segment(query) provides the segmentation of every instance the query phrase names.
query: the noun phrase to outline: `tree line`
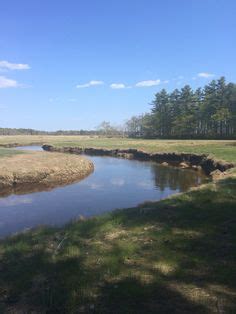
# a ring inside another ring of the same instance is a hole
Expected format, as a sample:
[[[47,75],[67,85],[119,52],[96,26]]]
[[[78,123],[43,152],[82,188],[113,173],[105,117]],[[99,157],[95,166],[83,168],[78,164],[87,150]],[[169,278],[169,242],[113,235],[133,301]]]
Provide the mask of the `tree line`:
[[[49,131],[37,130],[29,128],[1,128],[0,126],[0,135],[57,135],[66,135],[64,136],[71,135],[85,135],[92,136],[97,135],[95,136],[112,137],[123,137],[128,135],[125,131],[125,125],[117,126],[112,125],[109,121],[104,121],[98,125],[95,130],[63,130]]]
[[[124,126],[116,127],[118,126],[113,126],[109,123],[111,122],[104,121],[95,129],[97,130],[66,130],[48,131],[38,130],[27,128],[0,128],[0,136],[5,135],[53,135],[57,136],[64,135],[62,136],[77,135],[100,136],[107,137],[118,137],[127,136],[124,129]]]
[[[126,131],[129,137],[160,138],[221,138],[236,138],[236,84],[232,83],[226,83],[224,76],[217,80],[213,80],[203,88],[199,88],[194,91],[188,84],[180,89],[176,89],[169,93],[164,89],[154,95],[155,97],[151,104],[151,109],[149,113],[132,117],[126,124]]]
[[[0,135],[97,135],[98,133],[97,131],[91,130],[65,130],[49,131],[45,131],[32,129],[26,128],[0,128]]]

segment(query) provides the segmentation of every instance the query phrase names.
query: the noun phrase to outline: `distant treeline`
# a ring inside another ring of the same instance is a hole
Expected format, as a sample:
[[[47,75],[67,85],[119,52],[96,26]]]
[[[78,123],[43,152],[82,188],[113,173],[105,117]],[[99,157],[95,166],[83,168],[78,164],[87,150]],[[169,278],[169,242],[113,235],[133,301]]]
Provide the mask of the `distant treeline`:
[[[203,88],[199,88],[194,91],[188,84],[181,89],[175,89],[173,92],[169,93],[164,89],[157,93],[151,105],[151,112],[147,114],[132,117],[126,124],[126,133],[131,137],[158,138],[205,138],[209,139],[214,138],[236,138],[236,84],[232,83],[227,84],[223,76],[218,80],[213,80]]]
[[[97,135],[100,133],[99,129],[98,131],[90,130],[92,131],[82,130],[77,130],[79,131],[73,130],[68,130],[48,131],[43,131],[31,129],[19,128],[0,128],[0,135]]]
[[[0,128],[0,135],[66,135],[87,135],[92,136],[94,135],[108,137],[123,137],[128,135],[125,131],[125,125],[117,126],[113,126],[109,123],[111,122],[104,121],[98,126],[97,126],[95,130],[66,130],[48,131],[44,131],[27,128]]]

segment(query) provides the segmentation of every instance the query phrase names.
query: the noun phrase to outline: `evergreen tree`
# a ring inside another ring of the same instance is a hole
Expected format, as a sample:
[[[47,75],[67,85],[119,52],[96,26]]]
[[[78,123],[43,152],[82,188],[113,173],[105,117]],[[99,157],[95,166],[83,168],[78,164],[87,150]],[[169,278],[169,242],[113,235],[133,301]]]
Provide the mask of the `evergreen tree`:
[[[225,78],[222,77],[218,80],[213,80],[207,85],[203,89],[199,88],[194,91],[189,85],[184,86],[181,90],[175,89],[173,92],[169,93],[164,89],[155,94],[155,98],[151,104],[151,113],[141,116],[132,118],[128,123],[131,127],[132,131],[127,133],[131,136],[165,138],[236,138],[236,84],[232,83],[227,84]]]

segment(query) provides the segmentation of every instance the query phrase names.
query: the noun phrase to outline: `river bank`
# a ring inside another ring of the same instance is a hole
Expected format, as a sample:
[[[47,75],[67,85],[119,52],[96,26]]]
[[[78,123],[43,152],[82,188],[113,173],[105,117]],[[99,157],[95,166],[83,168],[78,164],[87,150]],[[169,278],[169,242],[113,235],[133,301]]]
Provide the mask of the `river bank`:
[[[94,170],[92,162],[85,158],[85,157],[54,153],[49,155],[47,152],[29,152],[25,153],[22,151],[21,153],[4,157],[1,157],[0,172],[0,195],[5,195],[13,193],[24,193],[34,191],[35,189],[40,190],[47,189],[71,183],[82,179],[91,173]]]
[[[94,136],[54,136],[44,135],[46,136],[32,135],[23,136],[17,135],[19,136],[0,136],[0,146],[5,147],[25,146],[34,144],[39,145],[47,144],[59,147],[75,147],[90,148],[88,147],[107,149],[128,149],[130,148],[145,151],[151,153],[157,152],[162,153],[182,153],[205,154],[215,158],[216,159],[236,163],[236,140],[169,140],[147,139],[117,138],[110,138]]]
[[[197,170],[202,170],[205,174],[213,176],[215,175],[220,175],[220,173],[225,171],[234,167],[234,163],[231,163],[224,161],[217,160],[205,154],[177,153],[151,153],[140,150],[134,149],[104,149],[100,148],[66,147],[59,147],[45,144],[41,147],[46,151],[55,152],[69,153],[74,154],[87,154],[93,156],[108,156],[139,160],[152,161],[162,164],[166,166],[171,165],[177,166],[183,168],[191,168]],[[214,172],[218,170],[220,172]]]

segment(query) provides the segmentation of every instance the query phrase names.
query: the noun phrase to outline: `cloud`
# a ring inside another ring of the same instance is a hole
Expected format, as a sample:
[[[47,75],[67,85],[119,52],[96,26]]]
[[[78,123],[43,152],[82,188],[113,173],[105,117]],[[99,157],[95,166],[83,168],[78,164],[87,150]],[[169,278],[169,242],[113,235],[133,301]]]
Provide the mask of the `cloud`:
[[[121,83],[114,83],[109,86],[113,89],[124,89],[126,87],[125,84]]]
[[[85,88],[95,86],[102,85],[105,83],[102,81],[93,80],[89,82],[84,84],[80,84],[75,87],[77,88]]]
[[[212,77],[215,75],[210,73],[204,72],[200,72],[199,74],[198,72],[198,77],[207,78]]]
[[[30,66],[27,64],[21,64],[11,63],[7,61],[0,61],[0,69],[7,70],[25,70],[30,69]]]
[[[161,83],[160,79],[156,79],[158,80],[151,80],[141,81],[137,83],[136,82],[136,87],[150,87],[159,85]]]
[[[0,76],[0,88],[6,88],[19,87],[20,85],[17,81],[10,79],[7,78],[3,76]]]

